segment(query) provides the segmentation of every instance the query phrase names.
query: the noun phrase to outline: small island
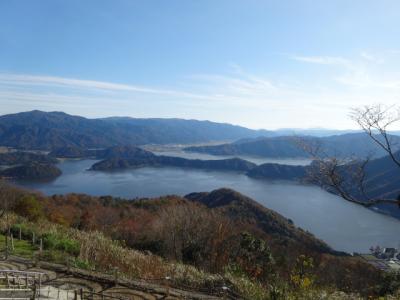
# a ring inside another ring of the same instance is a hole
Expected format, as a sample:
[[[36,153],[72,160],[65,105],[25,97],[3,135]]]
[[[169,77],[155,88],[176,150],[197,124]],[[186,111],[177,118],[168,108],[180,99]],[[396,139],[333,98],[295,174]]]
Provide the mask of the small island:
[[[4,170],[0,172],[0,177],[19,180],[51,180],[56,178],[62,174],[61,170],[52,164],[39,163],[35,162],[31,162],[23,165],[11,167]]]
[[[255,164],[242,159],[237,158],[217,160],[210,160],[188,159],[179,157],[165,156],[159,156],[145,150],[136,147],[128,146],[122,147],[114,147],[106,150],[103,155],[106,158],[95,164],[91,167],[91,170],[102,171],[131,168],[146,167],[161,167],[163,166],[202,169],[239,171],[246,172],[256,167]]]

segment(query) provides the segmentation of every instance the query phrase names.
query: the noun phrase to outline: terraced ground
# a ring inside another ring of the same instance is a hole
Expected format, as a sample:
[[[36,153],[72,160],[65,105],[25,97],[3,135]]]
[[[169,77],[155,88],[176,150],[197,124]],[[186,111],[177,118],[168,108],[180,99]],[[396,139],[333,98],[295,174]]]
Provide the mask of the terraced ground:
[[[220,299],[220,298],[199,293],[191,292],[170,288],[165,285],[152,284],[138,281],[132,281],[121,284],[119,280],[117,282],[106,276],[99,276],[91,272],[74,270],[68,269],[63,266],[42,262],[35,264],[30,260],[12,256],[5,260],[0,261],[0,270],[13,270],[34,272],[38,272],[42,273],[40,292],[40,298],[47,299],[63,300],[74,299],[100,299],[147,300],[170,299]],[[4,296],[4,292],[0,297]]]

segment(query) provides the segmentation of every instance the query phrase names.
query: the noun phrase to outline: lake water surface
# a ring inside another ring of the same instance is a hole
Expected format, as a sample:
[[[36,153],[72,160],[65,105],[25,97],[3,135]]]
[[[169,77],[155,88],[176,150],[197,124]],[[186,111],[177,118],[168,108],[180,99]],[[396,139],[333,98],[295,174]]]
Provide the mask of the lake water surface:
[[[159,149],[155,150],[150,148],[150,151],[157,155],[174,156],[189,159],[213,160],[228,159],[238,157],[245,160],[252,162],[258,165],[266,163],[275,163],[289,165],[309,165],[311,162],[311,160],[306,158],[270,158],[254,156],[240,155],[213,155],[205,153],[187,152],[179,148],[171,148],[164,150]]]
[[[126,198],[145,197],[152,197],[169,194],[185,195],[192,192],[211,191],[218,188],[225,187],[231,188],[249,196],[265,206],[276,211],[293,220],[296,225],[311,232],[316,236],[324,240],[335,249],[350,252],[367,252],[371,245],[379,245],[385,247],[397,247],[400,240],[400,221],[345,201],[314,186],[306,186],[291,182],[281,182],[252,179],[243,174],[232,172],[222,172],[173,168],[147,168],[133,169],[115,172],[108,172],[86,171],[96,160],[65,160],[58,165],[64,173],[54,181],[45,183],[18,182],[23,186],[41,191],[46,194],[62,194],[72,192],[96,195],[112,195]]]

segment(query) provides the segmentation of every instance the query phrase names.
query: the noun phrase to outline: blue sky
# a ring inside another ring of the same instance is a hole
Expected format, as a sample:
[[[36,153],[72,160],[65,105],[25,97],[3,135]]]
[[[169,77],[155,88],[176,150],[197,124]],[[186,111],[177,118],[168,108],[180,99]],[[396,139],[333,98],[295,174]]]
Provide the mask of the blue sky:
[[[351,108],[376,103],[390,105],[400,103],[400,2],[395,0],[364,1],[248,0],[170,0],[166,1],[138,0],[32,0],[0,1],[0,114],[37,109],[48,111],[56,110],[91,117],[118,115],[137,117],[173,117],[203,119],[238,124],[253,128],[310,127],[349,128],[355,127],[348,115]]]

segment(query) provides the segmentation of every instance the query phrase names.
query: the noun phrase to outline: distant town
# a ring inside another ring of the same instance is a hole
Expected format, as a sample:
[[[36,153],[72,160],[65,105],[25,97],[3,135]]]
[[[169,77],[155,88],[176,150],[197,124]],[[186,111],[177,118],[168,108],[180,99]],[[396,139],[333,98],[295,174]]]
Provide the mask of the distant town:
[[[372,253],[366,254],[357,254],[369,263],[382,270],[387,271],[391,271],[400,272],[400,248],[383,248],[379,246],[369,248]]]

